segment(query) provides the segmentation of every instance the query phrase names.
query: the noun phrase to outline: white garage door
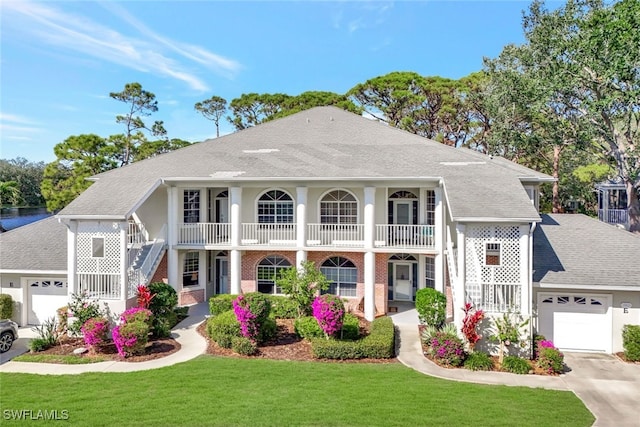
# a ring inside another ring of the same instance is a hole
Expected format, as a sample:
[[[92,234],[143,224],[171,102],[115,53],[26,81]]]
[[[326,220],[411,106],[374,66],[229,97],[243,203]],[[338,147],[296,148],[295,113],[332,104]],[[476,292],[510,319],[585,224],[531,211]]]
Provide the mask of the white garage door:
[[[55,317],[57,309],[66,305],[68,301],[67,290],[67,281],[63,279],[28,279],[27,284],[29,296],[28,319],[28,324],[39,325],[44,321],[51,317]]]
[[[539,293],[538,298],[538,330],[546,339],[551,340],[560,350],[594,351],[610,353],[612,346],[611,295],[573,294],[559,294]]]

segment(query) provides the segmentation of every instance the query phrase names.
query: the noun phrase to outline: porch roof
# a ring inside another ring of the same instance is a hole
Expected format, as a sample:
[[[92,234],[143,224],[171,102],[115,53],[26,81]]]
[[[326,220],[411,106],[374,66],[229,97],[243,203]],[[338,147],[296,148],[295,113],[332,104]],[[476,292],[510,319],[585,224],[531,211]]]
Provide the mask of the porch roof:
[[[640,258],[640,236],[581,214],[551,214],[542,216],[542,221],[534,231],[533,280],[543,287],[580,287],[605,290],[610,289],[638,288],[638,262]]]
[[[520,181],[549,181],[549,176],[498,158],[493,158],[465,149],[458,149],[370,120],[335,107],[318,107],[225,136],[195,144],[185,148],[103,173],[94,177],[96,183],[60,212],[59,216],[92,215],[126,215],[162,178],[166,181],[192,179],[228,184],[238,181],[298,180],[304,186],[304,180],[367,181],[384,180],[391,177],[435,182],[442,178],[447,188],[449,208],[454,219],[462,217],[535,220],[539,219]]]
[[[67,227],[52,216],[42,220],[31,223],[0,234],[0,273],[5,273],[11,271],[50,271],[65,272],[67,268]]]

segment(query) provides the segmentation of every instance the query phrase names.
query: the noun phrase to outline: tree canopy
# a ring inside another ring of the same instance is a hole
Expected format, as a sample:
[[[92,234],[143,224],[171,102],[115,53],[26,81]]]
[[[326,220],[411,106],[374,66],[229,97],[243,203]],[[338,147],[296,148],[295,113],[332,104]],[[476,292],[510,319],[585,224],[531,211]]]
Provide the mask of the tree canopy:
[[[40,186],[42,179],[45,166],[45,162],[31,162],[24,158],[20,157],[13,159],[0,159],[0,182],[15,181],[18,185],[21,198],[20,202],[27,206],[43,206],[45,202],[40,190]]]

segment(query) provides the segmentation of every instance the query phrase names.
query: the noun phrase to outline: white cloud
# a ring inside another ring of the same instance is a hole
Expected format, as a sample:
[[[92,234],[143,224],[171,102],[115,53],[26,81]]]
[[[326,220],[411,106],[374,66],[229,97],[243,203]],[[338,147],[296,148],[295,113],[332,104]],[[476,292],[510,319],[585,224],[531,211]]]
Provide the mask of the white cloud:
[[[9,122],[23,124],[31,124],[35,123],[32,120],[20,115],[10,114],[0,112],[0,121],[5,122]]]
[[[198,46],[174,41],[155,33],[115,3],[107,3],[102,5],[141,33],[141,37],[136,37],[114,30],[84,16],[73,15],[54,8],[47,4],[24,1],[12,1],[2,3],[3,13],[11,12],[15,15],[13,20],[20,17],[26,18],[26,22],[14,22],[17,28],[39,39],[45,43],[76,52],[140,71],[158,73],[182,81],[193,89],[204,92],[209,89],[205,82],[179,60],[183,59],[204,66],[227,78],[232,78],[242,67],[236,60],[223,57]]]

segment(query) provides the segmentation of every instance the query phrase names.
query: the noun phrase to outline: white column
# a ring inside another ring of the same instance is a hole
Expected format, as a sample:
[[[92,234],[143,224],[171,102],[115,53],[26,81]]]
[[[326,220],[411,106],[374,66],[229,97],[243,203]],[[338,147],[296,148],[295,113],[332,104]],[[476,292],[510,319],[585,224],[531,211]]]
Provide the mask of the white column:
[[[229,187],[231,215],[230,214],[231,228],[231,244],[232,248],[230,252],[230,269],[229,273],[230,291],[231,294],[241,294],[241,253],[239,249],[241,241],[241,225],[242,187]]]
[[[375,254],[373,250],[375,230],[375,187],[365,187],[364,192],[364,246],[366,251],[364,255],[364,310],[365,320],[373,321],[375,317]]]
[[[179,263],[178,249],[173,248],[169,247],[166,254],[167,258],[167,268],[168,284],[172,287],[179,292],[182,287],[182,267]]]
[[[454,321],[459,330],[462,326],[462,309],[465,303],[465,287],[466,283],[465,262],[466,257],[465,232],[465,225],[461,224],[456,225],[458,239],[457,244],[458,255],[457,266],[458,270],[456,283],[452,283],[452,292],[454,297],[453,306],[453,311]]]
[[[199,251],[199,259],[198,282],[198,286],[205,289],[205,298],[206,296],[207,272],[207,251]]]
[[[121,285],[120,294],[121,292],[120,299],[126,301],[128,297],[128,278],[127,269],[128,271],[127,242],[128,222],[127,221],[119,223],[120,245],[120,277]],[[139,282],[136,286],[141,284]]]
[[[182,222],[180,213],[181,211],[180,197],[182,194],[182,190],[175,187],[168,187],[167,191],[168,195],[167,230],[167,274],[168,284],[178,291],[181,289],[181,266],[179,265],[178,252],[176,246],[178,243],[178,224]]]
[[[307,235],[307,216],[306,212],[308,189],[307,187],[296,187],[296,199],[297,203],[296,210],[296,247],[297,245],[296,262],[297,268],[301,268],[302,264],[307,258],[307,253],[304,249],[306,245]]]
[[[434,273],[435,277],[435,289],[441,292],[445,292],[444,252],[445,248],[444,230],[445,224],[443,193],[442,188],[434,188],[435,200],[435,207],[434,218],[435,222],[434,229],[434,244],[437,251],[434,261],[435,265],[435,269]]]
[[[209,222],[208,215],[208,192],[206,188],[200,188],[200,204],[199,221],[200,223],[204,223]]]
[[[531,246],[529,242],[529,234],[530,230],[529,225],[522,225],[519,227],[520,235],[519,243],[520,259],[520,280],[519,280],[521,288],[521,306],[520,313],[526,316],[531,316],[531,299],[532,271],[530,261],[530,250]],[[531,232],[533,232],[533,228],[531,228]]]
[[[77,285],[77,277],[76,273],[77,269],[77,241],[76,236],[78,223],[75,221],[70,221],[67,225],[67,272],[68,296],[78,292]]]
[[[418,285],[418,289],[422,289],[426,287],[426,256],[424,255],[419,255],[418,258],[418,279],[417,283]]]

